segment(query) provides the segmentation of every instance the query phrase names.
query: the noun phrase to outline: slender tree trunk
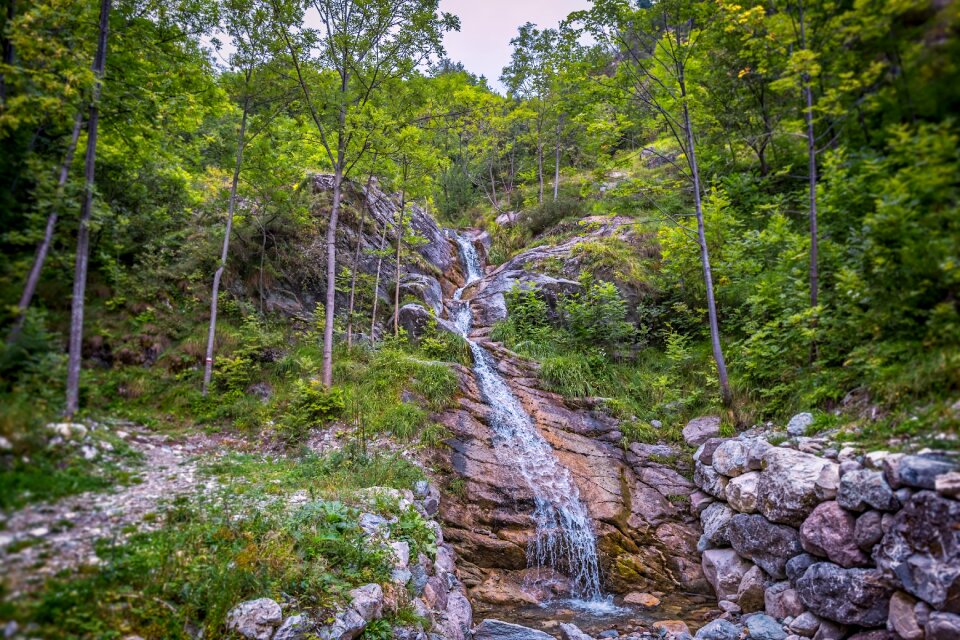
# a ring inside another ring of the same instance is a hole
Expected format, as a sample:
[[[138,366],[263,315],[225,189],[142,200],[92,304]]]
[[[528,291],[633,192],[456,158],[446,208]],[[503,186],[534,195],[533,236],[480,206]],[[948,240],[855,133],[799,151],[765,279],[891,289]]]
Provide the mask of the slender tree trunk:
[[[333,191],[333,202],[326,236],[327,254],[327,285],[325,305],[325,317],[323,355],[322,384],[328,389],[332,386],[333,347],[334,329],[334,321],[336,286],[336,234],[342,190],[343,176],[342,166],[338,165],[335,169]]]
[[[496,188],[494,173],[493,168],[493,161],[490,162],[489,169],[489,174],[491,186],[492,198],[492,202],[494,209],[498,211],[500,210]]]
[[[82,127],[82,111],[78,111],[75,120],[70,141],[67,148],[64,159],[59,172],[57,189],[52,210],[48,217],[43,238],[37,247],[33,263],[17,308],[17,317],[6,340],[8,344],[14,342],[22,330],[27,311],[37,288],[42,270],[51,245],[58,216],[57,208],[62,204],[62,198]]]
[[[99,102],[105,66],[109,18],[112,0],[101,0],[98,43],[93,69],[96,80],[91,101],[88,123],[88,135],[85,162],[85,191],[81,211],[77,242],[74,283],[71,307],[71,323],[70,327],[66,393],[66,417],[71,420],[79,408],[79,384],[82,354],[83,326],[85,291],[88,268],[90,233],[89,227],[92,214],[99,113]]]
[[[238,138],[236,158],[229,199],[225,233],[222,248],[220,264],[214,275],[211,297],[211,307],[202,388],[202,395],[207,396],[211,379],[214,360],[214,347],[220,282],[227,262],[229,245],[232,229],[239,180],[245,143],[245,136],[249,105],[249,96],[245,96],[241,121]],[[245,90],[249,90],[251,71],[247,71],[247,76]]]
[[[559,119],[557,125],[555,151],[555,164],[553,192],[553,200],[557,202],[558,198],[560,173],[561,147],[562,119]]]
[[[723,404],[728,407],[733,403],[724,356],[722,351],[714,289],[703,215],[700,180],[694,144],[694,138],[687,100],[684,77],[680,75],[681,98],[683,102],[683,114],[689,163],[694,185],[694,195],[701,259],[707,298],[712,350],[717,367]]]
[[[260,224],[262,236],[260,261],[259,270],[259,290],[260,314],[262,315],[264,311],[264,298],[265,286],[264,275],[265,253],[267,238],[266,226],[261,219]]]
[[[395,337],[399,337],[399,313],[400,291],[401,265],[401,254],[403,242],[404,229],[405,199],[405,188],[401,192],[400,208],[398,212],[396,260],[396,274],[394,298],[394,331]],[[406,182],[406,168],[404,171],[404,182]]]
[[[805,73],[802,79],[805,102],[804,117],[806,123],[808,156],[810,241],[810,299],[812,308],[818,305],[818,281],[819,277],[818,262],[817,202],[816,197],[817,168],[816,155],[816,141],[814,131],[814,122],[812,86],[809,76]],[[800,38],[801,49],[806,49],[805,19],[803,2],[799,2],[798,6]]]
[[[537,124],[537,157],[538,179],[538,204],[542,205],[543,203],[544,186],[543,159],[542,125],[542,119],[538,117]]]
[[[370,192],[373,176],[371,172],[368,177],[362,210],[357,235],[357,240],[352,263],[352,268],[347,325],[347,340],[348,348],[352,348],[352,334],[354,314],[356,284],[359,259],[361,248],[365,218],[369,204]]]
[[[378,302],[379,302],[379,287],[386,240],[388,224],[384,219],[383,228],[381,234],[378,253],[378,259],[374,286],[373,291],[373,298],[371,318],[371,329],[370,333],[371,345],[375,347],[375,332]]]

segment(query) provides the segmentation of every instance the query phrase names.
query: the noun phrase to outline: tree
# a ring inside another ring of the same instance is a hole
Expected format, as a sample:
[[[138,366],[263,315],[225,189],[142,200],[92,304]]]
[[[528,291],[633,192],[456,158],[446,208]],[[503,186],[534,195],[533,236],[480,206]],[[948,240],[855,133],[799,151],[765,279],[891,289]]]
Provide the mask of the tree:
[[[712,351],[717,368],[722,400],[728,407],[733,401],[721,342],[712,271],[703,217],[703,189],[697,157],[696,139],[690,107],[693,97],[690,92],[688,73],[690,61],[709,19],[708,8],[692,0],[662,0],[649,7],[636,10],[620,0],[599,0],[591,11],[578,14],[592,31],[595,38],[613,48],[613,53],[624,58],[618,69],[623,88],[641,107],[653,113],[670,133],[683,153],[686,163],[686,178],[692,187],[697,228],[697,237],[706,292]]]
[[[417,65],[427,62],[433,54],[443,54],[442,36],[445,31],[459,28],[457,17],[438,11],[439,0],[311,0],[309,6],[319,14],[321,28],[304,28],[294,34],[293,27],[303,25],[303,10],[298,6],[285,6],[274,0],[275,14],[300,87],[308,115],[316,127],[321,145],[333,172],[332,200],[326,235],[327,259],[322,381],[328,389],[332,384],[333,340],[336,299],[336,236],[343,184],[364,154],[370,150],[369,131],[364,122],[369,107],[388,81],[408,75]],[[318,69],[333,70],[333,83],[321,72],[312,74],[311,63]]]
[[[68,418],[72,418],[79,408],[79,383],[82,353],[84,302],[89,259],[90,225],[92,214],[99,112],[99,102],[105,68],[107,41],[112,0],[101,0],[98,42],[93,69],[96,78],[89,109],[86,154],[84,167],[85,185],[77,242],[70,328],[65,413]]]

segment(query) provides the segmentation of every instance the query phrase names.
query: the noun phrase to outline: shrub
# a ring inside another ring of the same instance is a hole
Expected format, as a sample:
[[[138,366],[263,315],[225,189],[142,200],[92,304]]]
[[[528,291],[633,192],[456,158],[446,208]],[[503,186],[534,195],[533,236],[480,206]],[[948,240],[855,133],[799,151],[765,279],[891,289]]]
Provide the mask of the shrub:
[[[583,274],[580,279],[582,291],[562,299],[561,308],[564,323],[577,343],[583,346],[596,346],[617,347],[624,346],[632,340],[636,332],[632,324],[626,320],[627,314],[626,304],[616,287],[611,282],[596,282],[589,274]]]
[[[300,442],[305,438],[310,429],[322,425],[339,416],[345,408],[344,391],[337,386],[326,390],[319,380],[313,379],[308,381],[300,380],[296,382],[292,397],[277,424],[277,430],[282,439],[289,444]]]

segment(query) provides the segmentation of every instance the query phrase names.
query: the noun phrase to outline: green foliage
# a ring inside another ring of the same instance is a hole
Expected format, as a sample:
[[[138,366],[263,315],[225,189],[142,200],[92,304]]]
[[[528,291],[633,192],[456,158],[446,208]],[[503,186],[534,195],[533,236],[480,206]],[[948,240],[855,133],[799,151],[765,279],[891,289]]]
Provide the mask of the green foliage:
[[[277,424],[277,430],[283,440],[289,444],[301,443],[311,429],[324,425],[340,415],[345,407],[344,394],[342,388],[336,387],[327,390],[318,379],[312,379],[308,381],[296,380],[290,401]]]
[[[565,325],[576,343],[583,346],[614,348],[630,342],[635,334],[634,326],[626,320],[627,314],[626,304],[616,287],[611,282],[595,282],[591,276],[585,274],[580,277],[581,291],[563,299],[560,306]]]

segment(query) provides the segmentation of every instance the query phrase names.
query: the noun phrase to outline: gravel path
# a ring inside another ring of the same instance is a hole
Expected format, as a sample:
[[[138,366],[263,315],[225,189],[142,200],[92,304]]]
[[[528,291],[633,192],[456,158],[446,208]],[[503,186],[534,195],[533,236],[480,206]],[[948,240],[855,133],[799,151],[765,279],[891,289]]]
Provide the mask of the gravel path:
[[[144,517],[162,510],[175,497],[216,488],[216,481],[198,475],[198,460],[201,455],[228,448],[231,443],[203,435],[192,436],[184,441],[175,441],[166,436],[154,434],[141,428],[130,428],[127,442],[144,455],[143,464],[137,470],[140,480],[112,492],[90,492],[68,497],[53,503],[34,504],[0,516],[0,564],[8,597],[13,598],[42,584],[45,579],[64,570],[100,565],[101,561],[95,554],[95,542],[101,538],[121,542],[133,531],[151,530],[160,526],[163,518]]]

